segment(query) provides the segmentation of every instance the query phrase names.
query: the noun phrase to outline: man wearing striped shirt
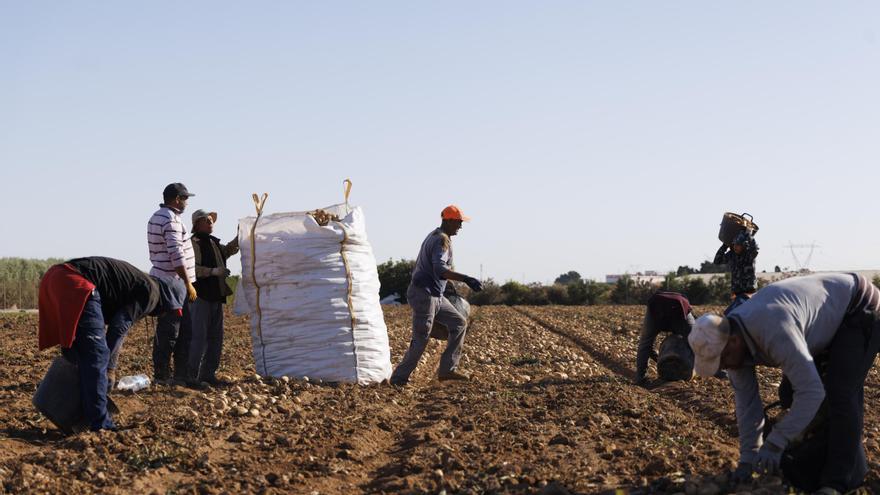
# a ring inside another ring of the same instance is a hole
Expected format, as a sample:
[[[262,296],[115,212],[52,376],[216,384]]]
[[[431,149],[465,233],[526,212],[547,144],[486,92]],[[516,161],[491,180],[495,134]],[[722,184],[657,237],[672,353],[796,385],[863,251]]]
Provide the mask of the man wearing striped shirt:
[[[163,190],[163,202],[148,222],[147,235],[151,264],[150,275],[167,278],[179,278],[185,283],[188,294],[187,300],[184,305],[182,317],[175,314],[167,314],[158,318],[153,347],[154,376],[157,382],[167,382],[172,376],[170,368],[172,354],[174,359],[174,380],[185,384],[187,370],[188,352],[191,336],[190,303],[198,297],[193,283],[196,279],[195,270],[195,259],[192,246],[181,217],[187,203],[188,198],[193,196],[182,183],[171,183]]]

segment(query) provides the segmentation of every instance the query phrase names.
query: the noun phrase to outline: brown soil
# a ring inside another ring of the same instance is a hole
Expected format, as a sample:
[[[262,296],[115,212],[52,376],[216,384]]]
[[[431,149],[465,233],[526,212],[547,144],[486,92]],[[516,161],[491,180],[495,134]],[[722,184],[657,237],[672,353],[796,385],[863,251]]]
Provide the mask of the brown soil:
[[[631,493],[786,493],[790,491],[779,478],[757,479],[747,486],[730,486],[726,473],[738,459],[732,396],[728,383],[715,379],[678,383],[651,382],[647,389],[631,385],[636,340],[643,307],[479,307],[468,335],[462,368],[474,375],[472,382],[439,382],[433,377],[444,342],[432,341],[408,388],[255,379],[246,319],[228,316],[222,373],[235,384],[202,392],[157,385],[136,394],[114,393],[121,431],[63,436],[31,406],[30,399],[56,351],[36,352],[36,315],[2,315],[0,330],[0,492],[107,493],[473,493],[614,493],[615,488]],[[150,338],[153,322],[142,322],[133,329],[122,353],[120,375],[150,372]],[[877,461],[880,457],[878,413],[869,405],[877,403],[879,377],[872,371],[866,391],[866,445],[871,468],[869,489],[880,489]],[[409,312],[407,307],[386,307],[386,315],[394,364],[401,358],[409,339]],[[772,399],[777,373],[762,377],[767,399]],[[258,413],[237,416],[237,405]]]

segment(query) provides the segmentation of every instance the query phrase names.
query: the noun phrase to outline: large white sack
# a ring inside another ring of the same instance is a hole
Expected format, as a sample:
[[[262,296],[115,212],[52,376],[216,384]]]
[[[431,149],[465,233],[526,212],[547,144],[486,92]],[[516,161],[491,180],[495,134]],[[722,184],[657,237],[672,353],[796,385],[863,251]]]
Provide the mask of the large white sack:
[[[379,301],[379,282],[376,261],[366,235],[364,214],[361,209],[341,204],[322,209],[341,218],[322,227],[306,212],[282,213],[260,216],[255,235],[255,257],[252,256],[251,233],[255,216],[239,220],[239,242],[241,249],[242,275],[234,307],[236,314],[250,314],[252,343],[257,373],[264,376],[282,376],[319,378],[326,381],[356,382],[363,384],[379,382],[390,377],[391,367],[387,330]]]

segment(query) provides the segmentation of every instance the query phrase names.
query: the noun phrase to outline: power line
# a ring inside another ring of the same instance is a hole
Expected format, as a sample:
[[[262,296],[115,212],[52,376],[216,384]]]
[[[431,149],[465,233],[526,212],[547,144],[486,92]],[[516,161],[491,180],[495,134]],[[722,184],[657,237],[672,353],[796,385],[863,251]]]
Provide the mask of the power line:
[[[788,245],[784,247],[789,249],[794,260],[797,271],[809,271],[809,267],[811,260],[816,248],[821,247],[814,242],[809,244],[795,244],[790,241]],[[798,256],[796,250],[808,250],[809,250],[806,257],[802,263],[801,260]]]

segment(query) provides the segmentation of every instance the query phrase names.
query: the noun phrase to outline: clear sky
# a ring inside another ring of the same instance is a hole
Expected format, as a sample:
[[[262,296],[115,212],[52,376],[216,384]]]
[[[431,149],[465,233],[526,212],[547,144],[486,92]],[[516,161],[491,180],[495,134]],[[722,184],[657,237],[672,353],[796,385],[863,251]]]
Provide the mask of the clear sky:
[[[145,228],[167,182],[182,181],[196,194],[189,207],[218,211],[217,235],[231,239],[238,218],[253,214],[251,192],[269,192],[267,211],[299,211],[341,202],[343,178],[353,179],[352,203],[363,206],[377,260],[412,258],[446,204],[455,203],[474,218],[455,240],[458,269],[503,280],[549,281],[572,268],[587,277],[698,264],[716,251],[719,222],[724,211],[749,211],[760,225],[758,270],[794,265],[787,243],[817,243],[813,269],[880,269],[880,233],[877,228],[880,140],[880,8],[879,2],[530,1],[268,2],[73,2],[0,0],[0,160],[1,256],[43,257],[112,256],[149,268]]]

